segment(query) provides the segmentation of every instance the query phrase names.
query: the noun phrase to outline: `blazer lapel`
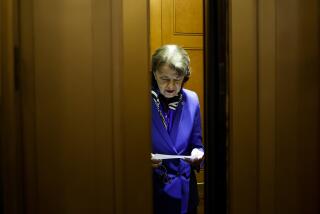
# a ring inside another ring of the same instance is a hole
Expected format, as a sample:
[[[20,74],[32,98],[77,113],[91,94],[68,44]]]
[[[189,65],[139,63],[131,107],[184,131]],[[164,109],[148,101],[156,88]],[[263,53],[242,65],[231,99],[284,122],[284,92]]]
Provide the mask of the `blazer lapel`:
[[[153,123],[157,126],[157,130],[159,131],[161,135],[164,139],[164,141],[168,144],[170,148],[172,148],[175,153],[177,154],[177,151],[173,142],[168,132],[165,128],[163,124],[155,103],[152,100],[152,117]]]
[[[190,116],[188,112],[188,101],[185,93],[183,91],[183,99],[177,109],[176,115],[174,119],[174,122],[172,131],[170,135],[171,138],[175,145],[175,147],[178,152],[178,154],[182,154],[185,151],[186,147],[185,137],[188,132],[187,129],[188,131],[191,127],[189,126],[192,126],[192,122]]]
[[[170,137],[172,141],[175,145],[175,148],[177,148],[177,144],[180,143],[176,141],[178,140],[177,138],[179,131],[181,122],[184,109],[184,102],[182,101],[177,109],[174,117],[172,130],[170,134]]]

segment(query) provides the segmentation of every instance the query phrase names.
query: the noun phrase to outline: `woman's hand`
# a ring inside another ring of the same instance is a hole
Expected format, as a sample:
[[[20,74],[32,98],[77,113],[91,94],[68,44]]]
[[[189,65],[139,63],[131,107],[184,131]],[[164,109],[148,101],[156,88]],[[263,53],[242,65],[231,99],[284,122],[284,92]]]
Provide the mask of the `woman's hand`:
[[[157,159],[154,158],[154,154],[151,153],[151,157],[152,167],[155,168],[159,167],[161,165],[162,161],[163,160]]]
[[[191,164],[191,165],[195,167],[199,167],[204,158],[204,154],[203,150],[197,149],[199,148],[194,148],[191,153],[191,157],[189,158],[185,158],[184,160]]]

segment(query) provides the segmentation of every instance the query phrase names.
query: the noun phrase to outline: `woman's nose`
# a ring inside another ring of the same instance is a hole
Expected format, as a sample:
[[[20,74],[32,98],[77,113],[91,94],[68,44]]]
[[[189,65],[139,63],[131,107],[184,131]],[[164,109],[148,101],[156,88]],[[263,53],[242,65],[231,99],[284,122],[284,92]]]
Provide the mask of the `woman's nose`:
[[[168,89],[173,89],[174,87],[174,81],[170,80],[172,81],[169,81],[167,88],[168,86]]]

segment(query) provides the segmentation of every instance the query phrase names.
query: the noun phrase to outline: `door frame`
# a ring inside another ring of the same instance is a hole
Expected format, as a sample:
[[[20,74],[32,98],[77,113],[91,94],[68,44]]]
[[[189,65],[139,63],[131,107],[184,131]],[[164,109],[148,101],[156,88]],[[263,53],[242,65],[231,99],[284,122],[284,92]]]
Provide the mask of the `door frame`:
[[[228,108],[227,104],[228,94],[228,33],[228,0],[218,0],[214,1],[206,0],[204,2],[205,15],[204,19],[205,25],[204,53],[205,77],[204,87],[205,101],[205,116],[204,121],[205,127],[204,131],[205,135],[206,160],[205,161],[205,213],[227,213],[228,207],[227,201],[228,196],[227,191],[227,140],[227,120]]]
[[[0,177],[0,212],[7,213],[17,214],[22,212],[23,203],[22,162],[22,158],[20,138],[21,131],[20,124],[20,97],[18,80],[17,76],[18,66],[18,51],[17,47],[19,42],[18,31],[17,24],[18,26],[17,1],[13,0],[4,0],[0,2],[0,84],[0,139]]]

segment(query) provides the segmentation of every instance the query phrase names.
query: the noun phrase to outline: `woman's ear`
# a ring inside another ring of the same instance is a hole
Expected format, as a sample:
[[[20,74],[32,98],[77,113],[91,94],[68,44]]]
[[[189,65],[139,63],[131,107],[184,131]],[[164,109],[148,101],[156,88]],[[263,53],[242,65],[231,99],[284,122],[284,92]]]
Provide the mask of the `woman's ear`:
[[[183,80],[183,83],[185,83],[189,80],[189,76],[185,76]]]
[[[190,67],[188,67],[187,73],[185,77],[184,78],[183,82],[185,83],[189,80],[191,72],[190,71]]]

